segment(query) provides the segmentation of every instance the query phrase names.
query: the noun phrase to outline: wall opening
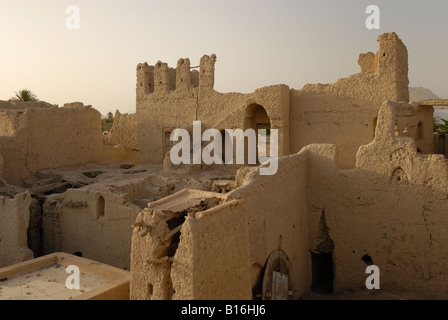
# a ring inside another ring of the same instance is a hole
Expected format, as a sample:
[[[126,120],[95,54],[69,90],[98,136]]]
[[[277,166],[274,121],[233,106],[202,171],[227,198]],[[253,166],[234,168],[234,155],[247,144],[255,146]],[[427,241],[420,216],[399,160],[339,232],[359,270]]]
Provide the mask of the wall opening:
[[[148,282],[147,289],[147,295],[146,295],[148,300],[152,300],[151,299],[153,295],[153,285],[149,283]]]
[[[252,299],[255,300],[261,300],[262,296],[262,286],[263,282],[264,268],[261,264],[255,262],[252,266],[251,270],[252,282]]]
[[[423,138],[423,125],[421,121],[420,120],[417,127],[417,131],[416,140],[424,139]]]
[[[167,250],[167,256],[170,257],[174,257],[175,254],[178,248],[180,241],[181,232],[180,229],[182,225],[185,221],[185,216],[180,216],[167,221],[168,228],[172,231],[175,230],[179,230],[172,235],[171,240],[171,241]]]
[[[403,134],[407,134],[409,130],[408,127],[408,125],[406,124],[404,129],[403,130]]]
[[[257,163],[265,162],[270,155],[270,137],[271,121],[264,107],[258,104],[250,104],[246,109],[244,123],[244,131],[250,128],[255,130],[257,143],[256,151],[257,153]],[[258,142],[263,145],[265,150],[258,150]],[[247,152],[247,144],[246,146],[246,154]],[[259,130],[261,130],[259,134]]]
[[[333,292],[334,270],[333,257],[334,243],[329,234],[329,229],[326,222],[325,211],[322,210],[320,218],[317,236],[317,244],[315,248],[311,253],[312,273],[312,285],[311,287],[312,291],[323,294],[328,294]]]
[[[294,299],[295,286],[293,268],[291,263],[288,257],[284,251],[280,249],[278,249],[271,253],[267,260],[265,265],[262,283],[261,296],[261,300],[290,300]],[[259,298],[256,293],[255,298]]]
[[[327,253],[323,252],[311,252],[312,264],[312,285],[311,287],[312,291],[323,294],[329,294],[333,292],[333,282],[334,278],[333,261],[333,253],[331,252]]]
[[[105,200],[103,196],[100,196],[97,200],[97,219],[104,217],[105,213]]]
[[[373,261],[371,257],[367,254],[365,255],[360,259],[365,263],[365,264],[369,266],[369,265],[373,265]]]

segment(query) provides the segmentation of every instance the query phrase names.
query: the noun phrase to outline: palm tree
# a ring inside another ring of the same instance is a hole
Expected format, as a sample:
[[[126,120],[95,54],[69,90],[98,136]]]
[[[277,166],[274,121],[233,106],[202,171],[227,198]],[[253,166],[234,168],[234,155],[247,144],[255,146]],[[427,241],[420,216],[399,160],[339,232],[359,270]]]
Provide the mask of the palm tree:
[[[12,98],[11,99],[15,101],[19,101],[28,102],[38,101],[37,96],[31,91],[27,89],[22,89],[24,90],[18,90],[20,91],[16,92],[14,97]]]

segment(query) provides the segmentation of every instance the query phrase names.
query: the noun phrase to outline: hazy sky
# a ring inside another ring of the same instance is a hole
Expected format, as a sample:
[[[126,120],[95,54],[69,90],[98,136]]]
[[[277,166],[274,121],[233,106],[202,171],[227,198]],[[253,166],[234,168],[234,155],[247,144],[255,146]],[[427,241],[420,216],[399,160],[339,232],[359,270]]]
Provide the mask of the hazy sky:
[[[122,112],[135,112],[136,65],[144,61],[153,66],[159,59],[175,68],[178,58],[190,58],[192,66],[197,65],[204,54],[216,53],[215,89],[220,92],[251,92],[259,87],[282,83],[298,90],[308,83],[330,83],[360,71],[357,62],[359,53],[378,50],[377,35],[387,32],[395,31],[408,47],[410,85],[427,87],[441,98],[448,98],[448,0],[399,0],[377,1],[351,0],[268,0],[129,0],[125,1],[87,0],[0,0],[0,100],[8,100],[20,89],[28,88],[37,94],[40,99],[56,104],[79,101],[92,105],[103,114],[118,109]],[[365,26],[366,6],[376,4],[380,9],[380,30],[368,30]],[[80,30],[68,30],[66,7],[75,4],[80,10]]]

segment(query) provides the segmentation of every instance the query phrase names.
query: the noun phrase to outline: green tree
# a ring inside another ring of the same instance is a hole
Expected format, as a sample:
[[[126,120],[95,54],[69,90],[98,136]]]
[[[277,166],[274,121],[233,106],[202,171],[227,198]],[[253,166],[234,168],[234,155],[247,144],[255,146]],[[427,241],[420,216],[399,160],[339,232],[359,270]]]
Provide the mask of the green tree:
[[[22,89],[24,90],[20,90],[14,94],[16,95],[10,99],[17,101],[29,102],[38,101],[37,96],[31,91],[27,89]]]
[[[108,131],[112,128],[114,120],[114,117],[112,112],[108,112],[107,117],[101,120],[102,126],[102,130],[104,131]]]
[[[438,123],[436,119],[433,119],[433,131],[434,133],[443,134],[448,134],[448,120],[444,119],[440,119],[440,123],[439,121]]]

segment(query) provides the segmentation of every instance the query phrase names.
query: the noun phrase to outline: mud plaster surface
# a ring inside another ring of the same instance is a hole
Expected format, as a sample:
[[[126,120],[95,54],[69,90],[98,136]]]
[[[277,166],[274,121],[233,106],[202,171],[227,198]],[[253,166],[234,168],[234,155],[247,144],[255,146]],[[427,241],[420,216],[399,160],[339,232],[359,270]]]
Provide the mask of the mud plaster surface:
[[[80,290],[75,289],[71,290],[66,288],[65,283],[67,278],[72,274],[65,273],[66,267],[56,264],[55,265],[24,274],[7,280],[0,281],[0,300],[69,300],[74,297],[81,295],[111,282],[94,274],[84,273],[80,267]]]

